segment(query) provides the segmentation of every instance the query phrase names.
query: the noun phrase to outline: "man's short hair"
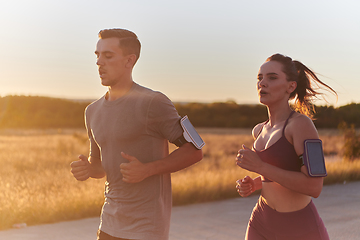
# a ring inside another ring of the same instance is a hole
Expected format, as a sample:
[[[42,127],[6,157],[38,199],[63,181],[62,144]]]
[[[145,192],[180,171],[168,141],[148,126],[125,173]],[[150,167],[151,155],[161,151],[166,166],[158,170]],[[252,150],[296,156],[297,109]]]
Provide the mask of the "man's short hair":
[[[113,29],[105,29],[100,31],[98,35],[100,39],[103,39],[115,37],[119,39],[119,46],[122,50],[124,54],[124,55],[135,54],[137,58],[136,57],[136,61],[137,61],[140,55],[141,44],[136,34],[128,30],[124,29],[115,28]]]

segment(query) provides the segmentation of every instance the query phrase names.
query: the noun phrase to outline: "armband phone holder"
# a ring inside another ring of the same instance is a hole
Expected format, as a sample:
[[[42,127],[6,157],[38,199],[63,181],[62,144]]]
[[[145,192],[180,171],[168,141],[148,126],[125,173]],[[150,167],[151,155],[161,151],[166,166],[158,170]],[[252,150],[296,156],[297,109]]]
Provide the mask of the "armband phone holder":
[[[191,123],[187,116],[185,116],[180,120],[180,124],[184,131],[183,132],[182,136],[176,140],[175,140],[174,144],[178,146],[179,147],[183,145],[184,143],[188,142],[193,144],[195,148],[200,149],[205,145],[205,143],[197,132],[194,127]]]
[[[327,172],[326,170],[324,157],[322,145],[322,141],[319,139],[308,139],[304,141],[304,151],[303,156],[304,164],[307,168],[308,172],[311,177],[323,177],[327,176]]]

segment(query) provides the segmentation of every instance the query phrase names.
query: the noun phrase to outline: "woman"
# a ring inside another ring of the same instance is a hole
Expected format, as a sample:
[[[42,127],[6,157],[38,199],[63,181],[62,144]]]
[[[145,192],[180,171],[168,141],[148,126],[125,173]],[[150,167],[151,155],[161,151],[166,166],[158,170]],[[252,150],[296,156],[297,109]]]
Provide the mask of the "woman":
[[[293,240],[302,239],[310,240],[329,239],[326,229],[312,201],[312,197],[316,198],[320,195],[323,184],[323,177],[310,177],[306,167],[301,162],[301,156],[304,150],[304,140],[309,139],[319,139],[318,133],[311,119],[312,115],[311,99],[319,94],[313,87],[310,80],[314,81],[317,85],[321,85],[336,93],[333,89],[319,80],[313,72],[299,61],[294,61],[289,57],[278,54],[269,57],[259,69],[257,87],[260,103],[267,106],[269,120],[254,126],[252,133],[255,140],[252,150],[243,145],[243,149],[239,150],[236,160],[237,165],[244,169],[261,174],[253,179],[249,176],[237,181],[237,190],[242,197],[246,197],[257,190],[262,189],[260,197],[257,204],[254,208],[247,228],[246,239],[252,240],[259,239]],[[295,111],[291,108],[289,103],[290,99],[295,99]]]

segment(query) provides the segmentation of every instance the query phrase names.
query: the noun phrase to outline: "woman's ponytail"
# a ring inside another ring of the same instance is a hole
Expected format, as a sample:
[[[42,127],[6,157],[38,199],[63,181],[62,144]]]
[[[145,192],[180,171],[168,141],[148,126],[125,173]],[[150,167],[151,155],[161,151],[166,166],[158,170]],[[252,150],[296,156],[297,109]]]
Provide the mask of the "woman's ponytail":
[[[314,79],[318,80],[318,79],[314,73],[299,61],[293,61],[294,66],[297,70],[298,77],[297,78],[297,87],[290,97],[295,99],[295,110],[296,110],[310,117],[312,117],[314,112],[314,108],[312,104],[311,105],[311,100],[319,93],[312,88],[310,80],[308,76],[310,75],[315,77]]]
[[[313,99],[317,98],[317,96],[322,94],[315,90],[314,83],[317,89],[321,89],[320,85],[325,87],[336,95],[337,94],[331,87],[324,83],[317,77],[315,73],[299,61],[293,60],[289,57],[279,54],[274,54],[266,60],[269,61],[275,61],[280,62],[283,66],[283,71],[286,75],[288,81],[297,81],[297,87],[290,95],[290,99],[295,99],[295,110],[312,118],[313,117],[314,109],[312,102]]]

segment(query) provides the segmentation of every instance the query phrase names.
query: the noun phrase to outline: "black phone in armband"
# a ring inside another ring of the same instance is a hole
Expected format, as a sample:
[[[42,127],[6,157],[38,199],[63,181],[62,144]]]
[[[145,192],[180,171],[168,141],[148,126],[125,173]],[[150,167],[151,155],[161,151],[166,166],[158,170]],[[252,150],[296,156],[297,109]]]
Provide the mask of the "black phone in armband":
[[[308,170],[309,175],[313,177],[323,177],[327,176],[327,173],[325,165],[325,161],[323,152],[322,141],[319,139],[308,139],[304,141],[304,151],[303,155],[304,163],[306,166]]]

